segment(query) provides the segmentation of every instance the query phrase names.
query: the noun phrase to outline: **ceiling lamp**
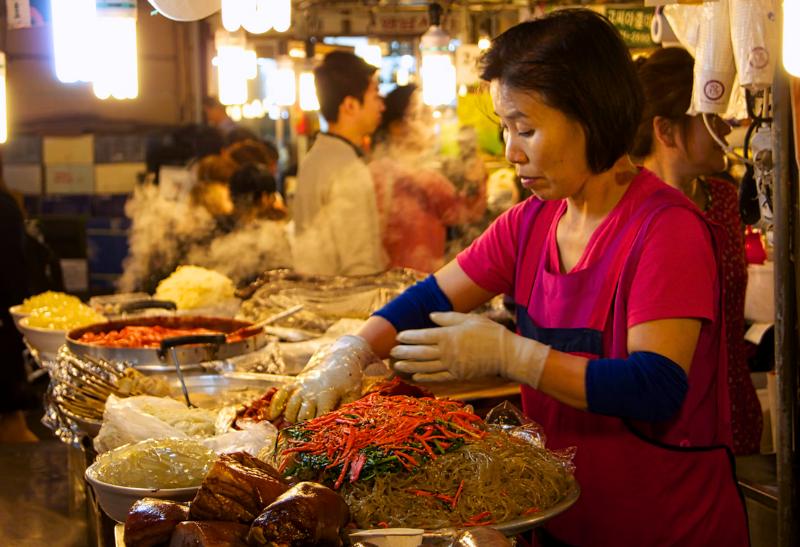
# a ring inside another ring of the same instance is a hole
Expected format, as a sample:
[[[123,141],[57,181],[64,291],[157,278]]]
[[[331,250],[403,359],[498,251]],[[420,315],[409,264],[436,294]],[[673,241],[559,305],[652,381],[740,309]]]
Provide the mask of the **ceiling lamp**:
[[[102,99],[113,97],[117,99],[132,99],[138,97],[138,70],[136,24],[137,13],[136,0],[97,0],[94,39],[96,45],[93,49],[93,89],[96,96]]]
[[[432,107],[451,105],[456,100],[456,72],[450,47],[450,38],[442,29],[440,24],[442,9],[437,3],[430,3],[429,8],[430,27],[421,38],[420,45],[422,60],[420,72],[422,82],[423,102]]]
[[[205,18],[220,10],[221,4],[221,0],[149,0],[150,4],[154,6],[162,15],[170,19],[178,21],[193,21]]]
[[[87,82],[92,80],[93,31],[89,30],[94,26],[95,16],[95,0],[51,0],[51,11],[53,50],[56,77],[63,83]]]

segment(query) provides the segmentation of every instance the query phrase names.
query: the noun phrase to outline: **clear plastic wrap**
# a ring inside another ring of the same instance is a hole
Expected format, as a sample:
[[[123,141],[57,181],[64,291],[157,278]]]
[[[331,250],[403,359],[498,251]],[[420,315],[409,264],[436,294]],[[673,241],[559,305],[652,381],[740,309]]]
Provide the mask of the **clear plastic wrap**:
[[[770,87],[774,78],[775,65],[779,52],[779,37],[781,33],[776,15],[778,4],[776,0],[730,0],[730,20],[732,47],[739,81],[742,86],[752,91],[756,91]]]
[[[193,440],[182,438],[147,439],[146,441],[125,445],[100,455],[92,466],[95,477],[100,481],[119,486],[138,488],[179,488],[199,486],[218,456],[214,451]]]
[[[693,96],[690,114],[705,113],[723,114],[727,111],[730,97],[736,75],[731,39],[730,20],[729,14],[730,4],[729,0],[705,1],[701,14],[698,39],[695,58]]]

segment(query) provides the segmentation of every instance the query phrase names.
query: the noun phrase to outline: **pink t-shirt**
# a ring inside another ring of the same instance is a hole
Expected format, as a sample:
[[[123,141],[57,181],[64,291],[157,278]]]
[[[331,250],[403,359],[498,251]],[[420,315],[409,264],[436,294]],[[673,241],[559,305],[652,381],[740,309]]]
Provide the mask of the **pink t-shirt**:
[[[698,216],[682,208],[672,207],[665,210],[650,224],[631,286],[620,289],[627,291],[627,327],[649,321],[670,318],[693,318],[712,320],[716,317],[717,271],[709,231]],[[517,282],[528,287],[535,270],[528,268],[521,271],[521,279],[515,280],[518,240],[523,224],[532,220],[537,198],[531,197],[500,216],[473,244],[458,255],[458,263],[470,279],[487,291],[513,295]],[[592,235],[582,256],[570,274],[585,268],[607,252],[619,230],[647,197],[657,190],[663,190],[666,185],[647,170],[642,170],[630,185],[620,201]],[[558,221],[566,210],[567,202],[562,201],[546,236],[547,267],[549,271],[559,272],[559,264],[555,230]]]

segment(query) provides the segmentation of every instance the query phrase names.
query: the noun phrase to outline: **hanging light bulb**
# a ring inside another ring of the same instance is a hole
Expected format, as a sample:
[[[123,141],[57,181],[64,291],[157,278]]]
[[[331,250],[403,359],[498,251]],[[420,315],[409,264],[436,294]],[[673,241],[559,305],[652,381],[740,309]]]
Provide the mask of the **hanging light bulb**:
[[[241,26],[242,22],[250,8],[254,6],[254,0],[222,0],[221,5],[221,15],[223,27],[230,32],[236,32]]]
[[[93,49],[94,62],[92,79],[94,94],[101,99],[112,97],[119,99],[132,99],[138,97],[138,69],[136,23],[137,12],[136,7],[136,0],[97,0],[94,40],[96,44]]]
[[[273,20],[272,11],[271,0],[251,0],[250,12],[246,14],[245,18],[241,20],[242,27],[249,32],[255,34],[261,34],[266,32],[273,27]]]
[[[484,35],[479,38],[478,43],[478,48],[482,51],[489,49],[491,46],[491,40],[486,36]]]
[[[287,56],[282,56],[277,63],[277,68],[274,79],[274,83],[271,88],[275,104],[282,106],[290,106],[295,103],[297,91],[296,90],[295,73],[292,59]]]
[[[95,0],[51,0],[51,10],[53,50],[56,77],[62,82],[69,83],[83,81],[87,82],[92,80],[92,47],[93,33],[92,29],[95,23]]]
[[[800,27],[800,1],[796,0],[783,0],[783,52],[782,50],[784,68],[794,77],[800,77],[800,33],[797,32]]]
[[[262,34],[274,27],[275,21],[274,15],[284,9],[279,5],[273,5],[275,0],[222,0],[221,5],[222,24],[224,28],[230,32],[235,32],[241,27],[253,34]]]
[[[215,36],[217,52],[216,60],[219,101],[224,105],[240,105],[246,103],[248,99],[248,80],[255,78],[258,70],[257,59],[255,50],[245,50],[246,42],[243,34],[229,34],[221,30]]]
[[[291,24],[292,4],[291,0],[273,0],[273,25],[276,32],[285,32],[290,28]]]
[[[431,26],[421,38],[420,47],[422,58],[420,73],[422,81],[423,102],[430,106],[443,106],[452,104],[456,98],[456,72],[450,49],[450,39],[440,26],[440,20],[442,8],[435,2],[429,6]]]
[[[7,142],[8,136],[7,109],[6,73],[6,56],[4,52],[0,52],[0,144]]]

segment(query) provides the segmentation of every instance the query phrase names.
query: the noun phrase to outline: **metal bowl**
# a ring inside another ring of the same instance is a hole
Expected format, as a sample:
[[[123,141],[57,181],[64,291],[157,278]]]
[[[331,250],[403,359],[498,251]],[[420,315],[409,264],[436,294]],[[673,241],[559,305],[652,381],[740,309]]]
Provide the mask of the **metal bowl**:
[[[72,330],[67,333],[66,342],[69,349],[78,356],[88,356],[114,362],[124,362],[143,372],[162,373],[175,372],[175,366],[170,357],[156,348],[117,348],[79,342],[82,335],[89,332],[103,333],[121,329],[127,326],[160,326],[172,328],[204,328],[223,333],[230,333],[240,328],[250,326],[250,322],[218,317],[192,316],[185,317],[171,316],[156,316],[154,317],[138,317],[112,321]],[[198,363],[225,359],[258,350],[268,342],[269,338],[263,331],[236,342],[213,345],[192,345],[179,347],[174,350],[182,369],[200,368]]]

